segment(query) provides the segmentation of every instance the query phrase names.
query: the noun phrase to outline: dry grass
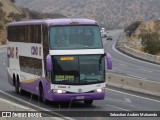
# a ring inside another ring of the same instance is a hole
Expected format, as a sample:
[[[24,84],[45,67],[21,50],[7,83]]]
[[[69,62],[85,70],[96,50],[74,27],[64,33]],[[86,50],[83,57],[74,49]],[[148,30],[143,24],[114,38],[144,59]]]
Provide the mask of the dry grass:
[[[17,8],[12,2],[9,1],[11,0],[1,0],[1,2],[3,5],[3,7],[2,7],[4,11],[8,14],[12,12],[19,14],[23,13],[22,12],[21,9]]]

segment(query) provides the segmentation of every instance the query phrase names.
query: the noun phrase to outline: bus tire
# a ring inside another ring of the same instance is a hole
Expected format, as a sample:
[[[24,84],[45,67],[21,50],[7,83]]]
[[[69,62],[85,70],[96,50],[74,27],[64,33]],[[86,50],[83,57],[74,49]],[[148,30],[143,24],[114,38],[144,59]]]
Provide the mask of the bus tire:
[[[87,105],[92,105],[93,101],[94,100],[84,100],[84,103]]]
[[[19,80],[19,76],[17,76],[17,79],[15,81],[15,92],[21,95],[25,94],[23,93],[25,92],[21,89]]]
[[[18,95],[19,93],[19,81],[17,80],[15,80],[15,91]]]
[[[42,103],[47,104],[48,102],[48,100],[44,98],[44,96],[42,95],[44,95],[42,83],[40,83],[39,86],[39,98]]]
[[[13,86],[15,86],[16,82],[16,78],[14,73],[13,75]]]

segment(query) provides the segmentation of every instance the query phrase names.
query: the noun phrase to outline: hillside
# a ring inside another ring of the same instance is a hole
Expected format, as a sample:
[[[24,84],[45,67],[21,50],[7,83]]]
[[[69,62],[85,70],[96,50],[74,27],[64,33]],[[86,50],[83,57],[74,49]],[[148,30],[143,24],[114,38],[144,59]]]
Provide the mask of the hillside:
[[[24,19],[25,17],[23,11],[15,6],[11,1],[12,0],[0,0],[0,45],[3,44],[7,43],[6,42],[6,24],[9,22],[14,21],[18,19],[22,19],[22,18]]]
[[[128,40],[126,44],[130,47],[134,49],[138,50],[142,52],[146,52],[148,53],[150,52],[146,50],[152,50],[152,52],[155,51],[155,53],[151,53],[149,54],[159,55],[160,57],[160,45],[159,47],[160,41],[160,20],[155,20],[153,19],[145,22],[142,22],[132,35],[132,36],[128,38]],[[144,42],[142,38],[142,36],[145,36],[143,35],[147,35],[147,40],[146,38],[144,39],[149,41],[147,43],[146,41],[144,45]],[[152,49],[146,48],[148,49],[145,49],[147,45],[148,46]],[[156,36],[158,35],[158,40]]]
[[[23,9],[15,6],[14,1],[15,0],[0,0],[0,45],[2,44],[6,44],[7,40],[6,35],[7,35],[6,28],[7,23],[14,21],[18,21],[32,19],[36,19],[53,18],[62,18],[62,17],[64,18],[65,16],[60,14],[44,13],[42,13],[28,9],[24,9],[23,7]]]
[[[16,5],[23,7],[29,8],[33,10],[38,10],[36,11],[47,13],[59,13],[64,15],[68,17],[79,17],[95,19],[99,24],[107,27],[108,28],[114,28],[123,27],[129,24],[134,21],[140,20],[144,20],[144,18],[159,18],[160,14],[160,10],[159,8],[160,4],[160,0],[16,0]]]

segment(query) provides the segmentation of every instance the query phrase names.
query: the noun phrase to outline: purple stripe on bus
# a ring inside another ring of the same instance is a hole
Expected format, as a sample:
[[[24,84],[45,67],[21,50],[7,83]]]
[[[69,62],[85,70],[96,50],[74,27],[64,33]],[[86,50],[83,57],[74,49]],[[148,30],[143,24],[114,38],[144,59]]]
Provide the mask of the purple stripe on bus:
[[[53,101],[69,101],[73,100],[71,101],[85,100],[99,100],[104,99],[105,93],[104,92],[100,93],[95,93],[97,92],[93,93],[88,93],[74,94],[59,94],[55,93],[57,94],[53,93],[55,94],[52,93],[53,99]],[[80,97],[84,97],[84,99],[79,99]],[[79,98],[77,97],[80,96]]]

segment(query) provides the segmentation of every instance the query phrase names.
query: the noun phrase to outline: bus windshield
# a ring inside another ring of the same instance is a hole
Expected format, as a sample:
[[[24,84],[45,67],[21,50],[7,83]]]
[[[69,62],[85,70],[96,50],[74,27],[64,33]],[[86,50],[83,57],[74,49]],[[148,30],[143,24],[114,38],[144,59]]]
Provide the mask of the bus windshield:
[[[99,28],[100,27],[91,25],[89,26],[84,25],[82,26],[54,26],[50,27],[50,49],[98,49],[103,47],[102,44],[102,42]]]
[[[104,60],[104,56],[102,55],[83,55],[81,56],[52,56],[53,67],[52,76],[52,83],[55,84],[85,84],[100,83],[104,82],[105,78],[104,79],[105,75]]]

